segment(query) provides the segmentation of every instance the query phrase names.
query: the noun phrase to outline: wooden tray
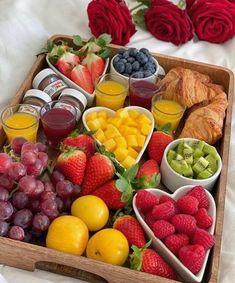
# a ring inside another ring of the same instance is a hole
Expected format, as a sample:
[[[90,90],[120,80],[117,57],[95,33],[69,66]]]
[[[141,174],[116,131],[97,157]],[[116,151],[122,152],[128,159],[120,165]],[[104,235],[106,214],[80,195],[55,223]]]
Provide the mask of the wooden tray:
[[[166,283],[181,282],[171,280],[141,272],[134,271],[127,268],[116,266],[93,260],[80,256],[75,256],[49,249],[40,246],[12,240],[7,238],[0,237],[0,263],[11,266],[31,271],[37,268],[50,271],[92,282],[129,283],[145,282],[154,283]],[[210,76],[214,82],[223,85],[228,96],[228,106],[226,118],[224,124],[223,136],[218,146],[223,164],[221,175],[213,192],[216,201],[217,209],[217,215],[215,233],[216,239],[216,243],[211,252],[205,273],[203,281],[213,283],[217,282],[220,257],[221,241],[223,226],[224,208],[226,188],[231,126],[234,83],[233,73],[228,69],[212,65],[184,59],[153,53],[160,65],[162,65],[167,73],[171,68],[179,66],[195,70]],[[45,55],[40,55],[37,59],[23,83],[10,104],[14,105],[21,102],[23,96],[27,90],[31,88],[34,76],[42,69],[46,67]],[[72,45],[72,37],[63,35],[55,35],[48,40],[52,41],[65,40]],[[0,146],[2,147],[6,140],[5,133],[0,125]],[[109,45],[113,56],[116,53],[118,46],[114,45]]]

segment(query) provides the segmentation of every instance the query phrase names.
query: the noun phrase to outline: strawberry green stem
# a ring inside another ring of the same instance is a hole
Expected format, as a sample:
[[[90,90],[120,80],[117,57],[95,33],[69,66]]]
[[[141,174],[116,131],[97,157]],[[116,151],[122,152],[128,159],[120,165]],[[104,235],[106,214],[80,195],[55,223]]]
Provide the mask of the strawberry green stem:
[[[185,0],[179,0],[178,4],[177,5],[180,9],[184,9],[186,4]]]

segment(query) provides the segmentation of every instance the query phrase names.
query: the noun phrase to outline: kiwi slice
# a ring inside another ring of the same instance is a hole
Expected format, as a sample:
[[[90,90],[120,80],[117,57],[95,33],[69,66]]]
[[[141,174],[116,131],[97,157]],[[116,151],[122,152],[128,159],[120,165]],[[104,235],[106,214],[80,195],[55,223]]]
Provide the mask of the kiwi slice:
[[[184,141],[180,141],[177,147],[176,152],[181,155],[183,155],[184,143]]]
[[[196,149],[197,148],[201,150],[203,149],[205,142],[203,141],[190,141],[189,144],[193,149]]]
[[[177,154],[176,152],[176,155],[174,159],[180,161],[178,160],[183,160],[184,159],[182,155],[181,154]]]
[[[170,164],[173,159],[175,159],[176,155],[176,152],[175,151],[170,149],[167,155],[167,160],[169,164]]]
[[[195,173],[198,174],[204,170],[206,169],[209,164],[209,163],[204,157],[200,157],[196,163],[194,164],[192,168]]]
[[[193,153],[193,157],[195,158],[199,158],[205,155],[204,154],[204,153],[201,149],[197,148],[196,148]]]
[[[182,175],[186,177],[193,178],[193,171],[191,166],[189,165],[188,164],[188,168],[185,168],[182,173]]]
[[[188,168],[188,166],[185,160],[172,160],[170,164],[170,165],[174,171],[175,171],[181,175],[184,173],[182,172]]]
[[[209,163],[208,169],[209,167],[210,169],[213,174],[217,171],[218,165],[218,161],[211,155],[207,155],[205,158]]]
[[[191,147],[187,148],[186,147],[183,151],[184,157],[184,159],[188,164],[192,164],[193,162],[193,151]]]
[[[213,176],[213,175],[212,171],[208,168],[202,171],[197,175],[197,179],[206,179],[212,176]]]
[[[217,151],[215,147],[207,144],[205,144],[203,148],[203,152],[206,154],[213,156],[217,161],[219,157]]]

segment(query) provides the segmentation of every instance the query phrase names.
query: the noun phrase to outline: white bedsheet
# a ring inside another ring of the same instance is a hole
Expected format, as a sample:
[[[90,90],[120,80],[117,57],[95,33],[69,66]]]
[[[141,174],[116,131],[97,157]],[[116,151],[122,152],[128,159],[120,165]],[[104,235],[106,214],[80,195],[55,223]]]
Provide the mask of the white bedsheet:
[[[21,83],[35,60],[35,55],[44,45],[48,37],[54,34],[78,34],[85,38],[87,38],[91,36],[88,26],[86,8],[89,1],[83,0],[42,0],[38,1],[28,0],[0,0],[0,111],[9,101],[15,94]],[[232,40],[220,45],[212,44],[205,42],[194,42],[193,40],[181,46],[177,47],[172,44],[159,41],[154,38],[148,33],[142,30],[139,30],[132,38],[128,46],[142,47],[144,46],[155,52],[201,61],[226,67],[231,69],[235,74],[235,36]],[[235,181],[234,177],[235,173],[235,152],[235,135],[232,133],[231,140],[227,190],[226,198],[224,228],[221,258],[219,272],[219,282],[224,283],[229,283],[234,282],[235,274],[235,209],[234,205],[235,201]],[[27,283],[31,282],[38,283],[52,283],[83,282],[78,280],[73,279],[38,270],[31,272],[24,271],[5,266],[0,266],[0,283],[17,283]],[[235,133],[235,110],[234,112],[231,132]],[[133,0],[128,0],[129,4],[133,6]]]

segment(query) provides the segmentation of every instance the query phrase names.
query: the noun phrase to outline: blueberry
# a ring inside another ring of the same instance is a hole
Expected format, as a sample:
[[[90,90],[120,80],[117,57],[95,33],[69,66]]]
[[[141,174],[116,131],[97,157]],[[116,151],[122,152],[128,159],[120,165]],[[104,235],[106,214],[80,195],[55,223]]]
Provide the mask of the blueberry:
[[[146,48],[141,48],[139,51],[147,55],[149,55],[150,54],[148,49]]]
[[[133,78],[144,78],[144,73],[142,72],[137,72],[133,74]]]
[[[129,64],[128,61],[125,65],[125,73],[131,74],[132,70],[132,66],[130,62]]]
[[[123,48],[119,48],[121,49],[118,49],[118,53],[121,54],[122,54],[127,50]]]
[[[125,51],[123,54],[123,58],[127,59],[128,57],[129,59],[129,51]]]
[[[121,62],[119,61],[115,66],[115,68],[117,72],[122,74],[125,70],[125,65]]]
[[[113,64],[115,64],[120,60],[120,56],[116,56],[113,60]]]
[[[127,77],[129,77],[129,75],[130,74],[126,73],[121,74]]]
[[[143,73],[145,78],[151,76],[152,74],[152,73],[148,71],[144,71]]]
[[[124,58],[123,58],[118,61],[124,64],[127,63],[127,60]]]
[[[143,67],[144,67],[144,70],[149,70],[153,67],[152,63],[148,62],[146,63],[145,63]]]
[[[144,53],[140,52],[138,52],[136,56],[136,59],[142,64],[144,64],[148,62],[148,58]]]
[[[138,49],[134,48],[129,48],[129,52],[130,56],[131,56],[135,57],[138,52]]]
[[[134,61],[132,64],[132,70],[135,71],[139,71],[140,65],[138,61]]]
[[[148,58],[148,62],[149,62],[155,65],[155,62],[152,56],[149,56]]]
[[[132,57],[128,57],[130,58],[127,58],[127,61],[130,63],[132,63],[136,60]]]
[[[143,72],[144,70],[145,69],[141,66],[139,69],[139,71]]]

